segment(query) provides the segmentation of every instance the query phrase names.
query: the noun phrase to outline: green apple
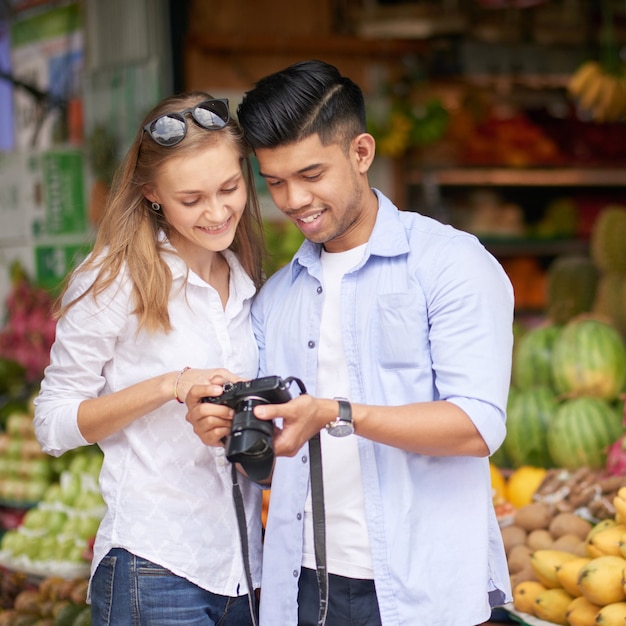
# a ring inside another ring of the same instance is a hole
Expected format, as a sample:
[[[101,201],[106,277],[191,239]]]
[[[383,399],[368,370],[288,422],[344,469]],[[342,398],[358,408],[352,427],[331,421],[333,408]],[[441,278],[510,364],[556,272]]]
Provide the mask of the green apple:
[[[57,544],[56,537],[49,535],[41,538],[39,543],[39,547],[38,551],[34,557],[30,557],[34,560],[41,561],[46,561],[54,559],[56,555],[57,549]]]
[[[69,464],[68,470],[74,474],[80,474],[86,472],[89,465],[89,455],[84,452],[78,452],[72,459]]]
[[[49,485],[45,492],[43,496],[42,501],[48,503],[55,503],[61,501],[61,487],[59,483],[54,483]]]
[[[8,547],[13,556],[19,556],[25,554],[30,544],[30,538],[23,533],[16,530],[12,532],[13,534],[10,540],[10,548]]]
[[[42,479],[29,479],[24,486],[24,491],[25,499],[29,502],[37,502],[41,501],[49,486],[48,480]]]
[[[81,480],[79,475],[69,471],[64,471],[60,478],[61,493],[60,494],[60,501],[64,504],[72,507],[74,502],[81,490]]]
[[[81,511],[88,511],[96,509],[102,509],[104,506],[104,501],[100,492],[91,490],[84,490],[79,493],[74,503],[74,508]]]
[[[74,562],[78,563],[79,562],[85,562],[83,555],[84,550],[85,552],[86,546],[84,545],[80,545],[76,544],[75,546],[68,550],[65,556],[66,561]]]
[[[45,529],[47,525],[49,516],[49,512],[39,508],[32,508],[27,511],[22,521],[22,525],[26,528],[33,530]]]
[[[73,536],[65,535],[57,537],[56,546],[55,559],[62,561],[66,561],[73,560],[67,557],[73,552],[78,542],[76,540]]]
[[[37,560],[41,547],[44,537],[42,536],[27,536],[27,542],[25,550],[24,549],[23,554],[32,560]]]
[[[34,458],[26,460],[28,476],[35,479],[44,479],[50,482],[53,474],[51,464],[48,458],[42,457],[44,458]]]
[[[63,511],[49,511],[49,516],[47,524],[47,528],[50,533],[54,535],[58,535],[62,531],[63,531],[67,521],[68,517],[67,513]]]

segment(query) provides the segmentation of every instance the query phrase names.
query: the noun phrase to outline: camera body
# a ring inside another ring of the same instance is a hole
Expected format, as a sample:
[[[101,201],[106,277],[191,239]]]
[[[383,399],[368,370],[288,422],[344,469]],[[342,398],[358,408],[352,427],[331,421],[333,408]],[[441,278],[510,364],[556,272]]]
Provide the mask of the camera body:
[[[273,421],[258,420],[253,413],[254,407],[260,404],[278,404],[288,402],[291,398],[287,382],[277,376],[268,376],[251,380],[223,384],[223,394],[216,396],[204,396],[201,401],[215,404],[226,405],[235,411],[230,433],[226,442],[226,458],[233,463],[240,463],[248,475],[254,480],[263,480],[270,474],[274,460],[273,437]]]

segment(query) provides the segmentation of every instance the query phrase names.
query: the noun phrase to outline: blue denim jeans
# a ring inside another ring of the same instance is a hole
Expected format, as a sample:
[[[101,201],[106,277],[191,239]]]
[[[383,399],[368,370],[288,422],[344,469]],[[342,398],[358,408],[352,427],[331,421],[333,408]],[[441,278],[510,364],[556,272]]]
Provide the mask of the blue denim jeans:
[[[205,590],[162,567],[144,559],[135,556],[122,548],[113,548],[98,566],[91,583],[92,617],[92,626],[252,626],[248,596],[229,597],[215,594]]]

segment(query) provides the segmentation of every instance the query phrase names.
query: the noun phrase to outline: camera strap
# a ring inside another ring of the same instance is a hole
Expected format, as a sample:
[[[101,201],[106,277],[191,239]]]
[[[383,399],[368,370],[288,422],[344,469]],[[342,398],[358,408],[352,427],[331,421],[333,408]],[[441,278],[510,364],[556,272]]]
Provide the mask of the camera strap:
[[[245,573],[248,589],[248,593],[250,612],[253,626],[257,626],[258,607],[254,588],[253,587],[249,558],[249,549],[247,527],[243,498],[238,481],[238,472],[234,463],[231,467],[233,488],[233,496],[237,519],[241,545]]]
[[[309,441],[310,469],[314,548],[315,553],[317,578],[320,600],[318,626],[325,626],[328,605],[328,572],[326,562],[326,542],[324,496],[322,468],[322,459],[320,433],[316,433]]]

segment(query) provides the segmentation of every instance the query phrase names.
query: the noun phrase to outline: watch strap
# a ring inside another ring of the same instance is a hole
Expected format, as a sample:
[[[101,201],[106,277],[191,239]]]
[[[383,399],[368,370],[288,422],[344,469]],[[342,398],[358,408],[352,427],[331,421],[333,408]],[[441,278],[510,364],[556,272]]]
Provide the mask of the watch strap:
[[[339,406],[338,421],[352,423],[352,409],[350,404],[347,400],[341,399],[337,399],[337,401]]]

